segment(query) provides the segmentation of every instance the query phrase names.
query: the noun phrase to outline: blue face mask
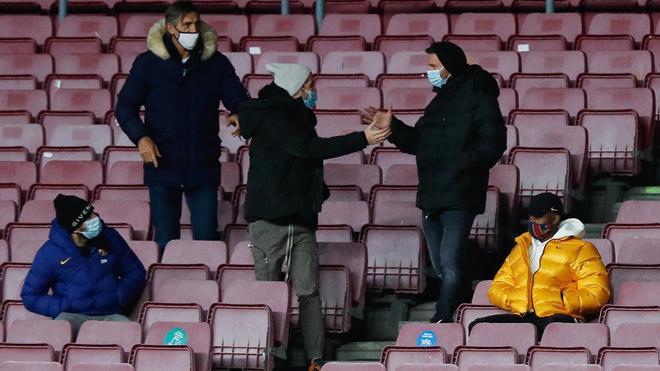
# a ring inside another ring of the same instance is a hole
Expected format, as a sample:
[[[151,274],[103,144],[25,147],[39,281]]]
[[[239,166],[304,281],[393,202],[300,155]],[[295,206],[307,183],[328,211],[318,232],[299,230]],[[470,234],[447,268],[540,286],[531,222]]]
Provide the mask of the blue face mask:
[[[317,93],[314,89],[309,91],[308,90],[306,96],[303,100],[304,103],[306,107],[310,109],[314,109],[316,105],[317,101]]]
[[[450,75],[445,78],[444,79],[441,75],[441,71],[444,70],[444,66],[442,69],[436,70],[431,70],[427,71],[427,77],[431,84],[433,86],[437,88],[442,88],[447,82],[450,76]]]
[[[102,228],[100,220],[98,216],[84,222],[86,229],[86,230],[81,232],[81,233],[85,238],[89,239],[93,239],[99,236],[100,233]]]

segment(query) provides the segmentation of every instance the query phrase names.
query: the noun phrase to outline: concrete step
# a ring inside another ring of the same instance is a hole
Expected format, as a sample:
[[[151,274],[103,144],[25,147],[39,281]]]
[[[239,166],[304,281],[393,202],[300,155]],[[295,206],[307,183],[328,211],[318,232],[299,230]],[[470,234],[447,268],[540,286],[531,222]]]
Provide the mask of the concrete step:
[[[337,361],[380,361],[382,351],[386,346],[395,344],[395,342],[373,341],[368,341],[366,342],[356,342],[348,343],[340,347],[336,351]]]
[[[408,321],[417,322],[427,322],[434,316],[435,312],[435,302],[426,302],[410,309],[409,314]]]

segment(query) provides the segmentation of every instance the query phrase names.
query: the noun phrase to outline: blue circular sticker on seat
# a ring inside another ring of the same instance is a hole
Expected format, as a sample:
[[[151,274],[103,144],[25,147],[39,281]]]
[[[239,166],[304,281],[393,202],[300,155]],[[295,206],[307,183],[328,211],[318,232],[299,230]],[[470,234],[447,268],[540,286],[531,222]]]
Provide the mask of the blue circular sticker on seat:
[[[176,345],[188,345],[188,337],[186,331],[181,328],[176,327],[167,332],[163,340],[163,344],[171,346]]]
[[[419,336],[417,340],[417,346],[420,347],[431,347],[436,346],[437,342],[436,334],[432,331],[423,331]]]

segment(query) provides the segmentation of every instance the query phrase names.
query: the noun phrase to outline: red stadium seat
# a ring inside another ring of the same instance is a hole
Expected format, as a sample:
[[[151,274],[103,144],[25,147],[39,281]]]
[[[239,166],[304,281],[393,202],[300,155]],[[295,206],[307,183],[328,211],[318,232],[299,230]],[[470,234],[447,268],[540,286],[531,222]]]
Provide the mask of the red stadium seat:
[[[660,306],[660,282],[645,282],[627,281],[620,284],[617,300],[613,305],[628,306]]]
[[[204,264],[208,266],[211,272],[215,272],[219,266],[228,263],[227,250],[224,242],[220,241],[191,241],[172,240],[168,244],[163,254],[162,263],[171,264]]]
[[[10,123],[0,125],[0,147],[24,147],[32,154],[36,153],[38,148],[44,144],[44,135],[42,126],[37,124],[32,124],[28,125],[24,124],[8,124]]]
[[[388,64],[393,54],[402,51],[406,51],[417,52],[426,50],[433,42],[433,39],[429,36],[425,35],[413,36],[408,36],[402,35],[398,36],[386,35],[381,35],[376,38],[374,46],[374,50],[381,52],[385,57]]]
[[[67,321],[51,320],[33,320],[27,319],[25,320],[17,320],[11,324],[7,331],[7,341],[13,343],[46,343],[52,345],[57,355],[62,350],[65,344],[72,341],[72,333],[71,326]]]
[[[48,100],[46,92],[39,90],[0,90],[0,110],[18,110],[27,111],[34,117],[38,116],[39,112],[48,109]],[[2,56],[0,56],[0,67],[2,67]]]
[[[656,265],[644,265],[646,266],[618,264],[609,265],[608,270],[612,291],[612,302],[618,302],[619,288],[623,282],[629,281],[646,282],[660,282],[660,266]]]
[[[369,106],[373,106],[379,108],[382,106],[382,99],[380,90],[376,88],[355,88],[347,89],[343,87],[326,87],[328,88],[318,89],[319,97],[316,108],[322,110],[337,110],[341,109],[358,110]]]
[[[609,264],[614,263],[615,259],[614,258],[614,247],[612,241],[605,239],[584,239],[584,240],[593,244],[597,249],[601,258],[602,263],[607,266]]]
[[[534,51],[522,54],[522,73],[550,74],[566,74],[571,81],[576,81],[579,75],[587,71],[586,59],[583,53],[579,51]]]
[[[27,191],[31,185],[37,181],[37,169],[34,163],[30,162],[0,161],[0,183],[14,183],[21,187],[22,190]]]
[[[523,73],[521,74],[514,74],[511,79],[510,86],[514,88],[519,96],[524,96],[527,91],[532,88],[569,88],[569,79],[567,75],[563,74],[547,74],[543,73],[537,74],[531,74]],[[523,72],[524,70],[524,61],[523,63]]]
[[[582,347],[586,348],[595,356],[601,348],[608,345],[609,332],[608,328],[604,324],[592,323],[552,323],[546,327],[541,340],[540,345],[546,347]]]
[[[106,125],[72,125],[61,124],[57,125],[49,125],[45,127],[46,139],[46,146],[62,147],[91,146],[98,155],[102,154],[106,147],[112,145],[112,130]]]
[[[635,41],[632,36],[628,35],[610,36],[594,35],[582,35],[577,38],[575,48],[585,53],[587,60],[593,60],[595,52],[604,51],[624,51],[626,50],[630,51],[635,49]]]
[[[568,50],[567,41],[563,36],[556,35],[554,36],[528,36],[514,35],[509,40],[507,49],[521,53],[525,53],[533,51],[539,52],[544,51],[563,51]]]
[[[54,361],[54,352],[51,345],[45,344],[22,344],[14,343],[16,344],[5,343],[0,345],[0,364],[9,361],[22,361],[45,362],[49,362]]]
[[[102,44],[101,40],[95,37],[51,37],[46,41],[45,52],[53,56],[57,63],[59,59],[72,54],[99,55],[102,53]]]
[[[631,74],[608,74],[584,74],[578,77],[577,83],[577,87],[582,88],[588,95],[600,88],[636,88],[636,77]]]
[[[526,15],[520,26],[519,35],[544,35],[544,36],[559,35],[564,36],[568,42],[572,44],[576,37],[582,34],[582,16],[578,13],[554,13],[550,14],[540,13],[532,13]]]
[[[512,35],[516,34],[516,23],[514,15],[509,13],[463,13],[458,16],[456,20],[452,23],[452,33],[464,35],[497,35],[503,40],[507,40]]]
[[[449,22],[447,16],[442,13],[425,13],[421,14],[394,14],[387,25],[385,35],[428,35],[435,40],[441,40],[445,35],[449,33]]]
[[[300,44],[305,44],[308,38],[315,34],[315,25],[313,16],[300,14],[283,16],[281,15],[265,14],[251,19],[252,36],[294,36]]]
[[[40,176],[41,183],[56,184],[85,184],[89,189],[93,189],[97,185],[103,183],[103,167],[101,163],[97,161],[65,161],[56,160],[48,162],[42,170]]]
[[[143,201],[111,201],[99,200],[94,203],[95,211],[103,218],[105,222],[110,224],[115,223],[127,223],[132,226],[137,239],[145,241],[150,234],[151,227],[150,222],[150,211],[148,203]]]
[[[427,60],[428,56],[425,52],[421,51],[415,52],[410,52],[402,51],[394,54],[389,61],[387,68],[387,74],[421,74],[426,72],[428,68]]]
[[[147,36],[149,30],[155,22],[159,21],[163,18],[163,14],[135,14],[125,13],[118,17],[119,23],[119,36],[128,37],[138,37],[143,38]]]
[[[382,33],[381,22],[379,16],[375,14],[362,15],[354,14],[328,14],[323,20],[319,31],[319,35],[324,36],[363,36],[368,43],[373,43],[376,37]]]
[[[334,51],[340,50],[346,52],[362,52],[367,51],[366,40],[361,36],[311,36],[307,43],[307,50],[316,53],[322,62],[324,61],[327,54]]]
[[[0,78],[0,89],[5,90],[5,89],[14,90],[33,90],[37,89],[37,79],[33,76],[9,75],[2,75]]]
[[[142,328],[138,322],[122,322],[100,321],[86,321],[81,326],[76,339],[76,343],[80,344],[97,345],[110,345],[115,344],[120,345],[127,353],[134,345],[142,343]]]
[[[131,356],[131,364],[134,366],[136,371],[160,371],[166,369],[174,369],[184,371],[195,371],[195,363],[194,354],[190,346],[154,345],[137,345],[132,349]]]
[[[520,72],[520,58],[518,54],[510,51],[486,52],[475,51],[467,53],[469,59],[472,59],[473,63],[479,65],[489,72],[501,74],[505,81],[508,81],[513,74]]]
[[[199,304],[177,304],[157,303],[147,302],[142,305],[139,321],[142,325],[144,333],[148,331],[154,323],[162,321],[177,322],[203,322],[202,309]]]
[[[118,25],[115,17],[92,15],[73,15],[65,18],[63,22],[56,24],[56,29],[55,36],[62,37],[98,37],[104,44],[108,45],[112,37],[116,36],[118,31]]]
[[[270,37],[266,36],[249,36],[242,39],[240,45],[240,51],[247,52],[252,55],[255,60],[258,61],[260,55],[265,52],[298,52],[298,41],[296,38],[289,36]]]
[[[513,149],[510,155],[511,163],[519,168],[520,172],[520,191],[519,195],[521,202],[521,206],[527,207],[530,199],[533,195],[544,192],[549,192],[557,194],[562,199],[567,210],[570,210],[570,193],[572,181],[570,178],[571,171],[570,164],[570,154],[568,150],[564,149],[531,149],[520,147]],[[540,166],[544,168],[545,172],[537,172]]]
[[[159,345],[164,344],[167,334],[175,328],[183,330],[188,337],[188,344],[193,350],[197,370],[210,370],[211,366],[211,338],[212,338],[210,325],[206,323],[174,322],[156,322],[148,331],[145,337],[145,344],[154,345]]]
[[[589,72],[594,73],[609,74],[607,73],[618,74],[634,74],[638,81],[643,81],[648,74],[654,71],[653,56],[649,51],[641,50],[604,50],[594,52],[592,57],[589,58]]]
[[[119,58],[113,54],[70,54],[59,56],[55,62],[55,72],[63,74],[94,74],[102,76],[104,80],[108,82],[112,80],[113,75],[119,72]]]
[[[502,365],[512,366],[516,364],[518,355],[515,349],[510,347],[466,347],[459,347],[455,350],[453,358],[453,363],[458,365],[462,369],[468,369],[472,366],[477,364]]]
[[[233,44],[238,44],[242,38],[249,35],[249,26],[248,17],[244,15],[212,14],[204,14],[203,20],[213,28],[217,32],[219,36],[229,37],[232,40]]]
[[[0,17],[0,25],[1,23],[0,33],[3,38],[30,38],[36,41],[38,45],[43,45],[46,39],[53,35],[53,26],[51,18],[47,16],[35,15],[22,15],[6,14],[1,16]],[[4,67],[2,71],[7,71]]]
[[[0,364],[0,370],[5,371],[63,371],[62,367],[59,363],[55,362],[43,362],[21,361],[8,361]]]
[[[28,38],[6,38],[2,37],[4,38],[0,38],[0,54],[6,55],[19,54],[37,54],[37,46],[36,42],[32,39]]]
[[[618,348],[606,347],[601,349],[598,355],[598,363],[603,367],[605,371],[626,371],[626,369],[616,369],[622,367],[637,367],[641,371],[646,370],[645,367],[658,367],[658,349],[654,348]],[[633,371],[633,369],[627,369],[627,371]]]
[[[323,365],[324,371],[386,371],[386,367],[379,363],[367,362],[330,362]]]
[[[437,323],[433,324],[409,323],[404,325],[400,328],[396,342],[396,346],[403,347],[412,347],[419,346],[419,339],[422,334],[426,332],[433,332],[437,341],[435,346],[439,346],[446,351],[448,355],[452,354],[456,348],[465,344],[465,335],[463,327],[459,324],[455,323]]]
[[[364,74],[368,76],[370,80],[375,81],[378,76],[385,72],[385,63],[383,55],[379,52],[349,52],[337,51],[328,53],[324,60],[321,68],[321,72],[327,74]]]
[[[398,110],[424,110],[432,100],[436,97],[436,93],[428,87],[411,87],[409,88],[394,88],[388,94],[383,97],[384,107],[391,107]]]
[[[51,98],[51,109],[63,111],[88,111],[93,113],[98,119],[105,117],[106,113],[112,108],[112,99],[109,91],[105,89],[59,89],[55,93]]]
[[[614,347],[658,347],[660,344],[657,334],[660,333],[660,324],[656,323],[652,324],[648,323],[626,323],[621,325],[612,333],[611,340],[611,345]]]
[[[521,101],[520,108],[528,110],[564,110],[568,112],[571,117],[576,117],[579,111],[586,108],[587,102],[584,90],[572,88],[567,89],[547,88],[531,88],[526,92]]]
[[[50,55],[40,54],[16,54],[14,55],[0,55],[0,69],[3,71],[11,71],[11,75],[31,75],[35,77],[40,81],[44,81],[47,75],[53,73],[54,69],[53,64],[53,59]]]
[[[81,367],[80,364],[84,364],[94,362],[106,365],[120,364],[124,358],[122,348],[118,345],[93,345],[71,344],[67,344],[64,348],[62,356],[62,363],[65,370],[68,371]]]
[[[325,181],[329,185],[358,185],[366,196],[368,194],[373,186],[381,183],[381,171],[379,167],[375,165],[358,165],[336,164],[327,164],[324,168]]]
[[[441,364],[445,363],[447,356],[442,348],[436,347],[412,347],[386,346],[383,350],[381,361],[387,370],[399,370],[401,365],[413,363],[414,364]]]
[[[61,89],[103,89],[103,81],[101,77],[97,75],[68,75],[52,74],[47,77],[45,84],[45,88],[51,98],[55,95],[55,93]],[[52,113],[48,112],[39,116],[42,117]],[[54,113],[61,115],[70,114],[68,113]]]
[[[634,37],[635,41],[639,44],[645,36],[651,33],[651,21],[648,14],[630,14],[620,13],[616,14],[610,13],[599,13],[592,16],[591,21],[585,25],[586,33],[592,35],[630,35]]]
[[[475,52],[484,52],[488,51],[493,52],[502,50],[502,41],[498,36],[494,35],[489,36],[485,35],[446,35],[442,40],[454,43],[461,47],[466,53]],[[424,50],[420,48],[419,50]]]

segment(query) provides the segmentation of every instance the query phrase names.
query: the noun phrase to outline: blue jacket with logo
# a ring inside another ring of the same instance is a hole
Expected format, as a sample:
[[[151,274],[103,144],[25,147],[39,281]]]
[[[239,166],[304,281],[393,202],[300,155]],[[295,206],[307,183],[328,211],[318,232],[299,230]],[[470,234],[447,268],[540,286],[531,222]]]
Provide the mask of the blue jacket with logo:
[[[53,221],[48,241],[38,251],[24,283],[21,295],[25,307],[32,312],[53,318],[64,312],[88,315],[128,314],[141,294],[146,282],[146,270],[125,241],[115,229],[103,225],[101,235],[89,243],[87,256],[74,244],[68,232],[59,225],[57,221]]]

